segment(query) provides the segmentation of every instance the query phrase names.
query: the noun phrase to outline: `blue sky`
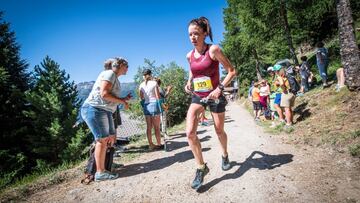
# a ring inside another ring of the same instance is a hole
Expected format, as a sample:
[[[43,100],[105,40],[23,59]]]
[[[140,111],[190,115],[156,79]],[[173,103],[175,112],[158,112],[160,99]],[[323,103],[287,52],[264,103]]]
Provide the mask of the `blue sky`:
[[[225,0],[213,0],[209,1],[203,0],[196,1],[192,0],[180,0],[176,1],[170,0],[120,0],[116,1],[106,0],[28,0],[0,0],[1,10],[5,11],[4,19],[11,24],[11,29],[16,32],[17,41],[21,47],[21,55],[30,65],[30,70],[48,55],[54,60],[60,64],[61,68],[65,70],[76,83],[86,81],[95,80],[97,76],[103,67],[103,63],[108,57],[123,56],[129,60],[129,70],[127,75],[119,77],[121,82],[131,82],[139,66],[143,65],[144,58],[155,60],[157,65],[168,64],[173,61],[188,70],[188,64],[185,57],[187,52],[193,48],[188,38],[187,28],[189,20],[202,16],[207,17],[210,21],[213,31],[214,43],[219,44],[223,39],[224,28],[223,21],[223,10],[227,5]]]

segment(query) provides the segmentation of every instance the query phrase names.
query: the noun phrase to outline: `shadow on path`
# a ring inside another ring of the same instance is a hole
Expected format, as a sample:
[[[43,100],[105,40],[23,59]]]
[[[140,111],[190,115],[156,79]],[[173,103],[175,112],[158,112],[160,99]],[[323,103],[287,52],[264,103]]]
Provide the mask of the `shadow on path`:
[[[270,155],[259,151],[255,151],[242,163],[231,162],[232,167],[236,166],[240,166],[234,173],[230,173],[223,176],[219,178],[217,178],[203,185],[198,191],[200,193],[206,192],[207,191],[212,187],[222,181],[230,179],[235,179],[240,177],[246,173],[246,172],[252,168],[256,168],[260,170],[264,170],[266,169],[270,170],[285,164],[292,162],[293,155],[291,154],[286,154]],[[253,158],[257,154],[261,156],[262,157],[257,158]]]
[[[193,155],[190,149],[186,151],[177,153],[173,156],[169,156],[157,159],[144,163],[139,163],[127,165],[120,169],[115,172],[119,172],[119,177],[127,177],[132,176],[151,171],[160,170],[178,162],[180,163],[193,159]],[[178,147],[180,148],[184,146],[187,146],[187,142],[174,142],[173,145]],[[201,142],[207,141],[212,137],[210,136],[205,136],[205,137],[201,139]],[[203,152],[208,151],[212,148],[203,148],[202,150]]]
[[[177,133],[179,134],[169,135],[170,139],[171,140],[179,138],[186,137],[186,133]],[[206,130],[199,130],[196,132],[197,134],[198,135],[202,134],[208,131]]]
[[[186,137],[186,134],[184,133],[180,133],[178,134],[170,135],[170,138],[168,142],[167,142],[169,145],[167,151],[172,151],[189,145],[187,141],[183,142],[177,142],[172,140],[176,139]],[[128,147],[123,151],[121,153],[129,154],[134,153],[143,153],[157,151],[155,150],[149,150],[149,146],[147,145],[141,145],[143,146],[129,147]],[[207,141],[212,137],[208,136],[205,136],[205,137],[200,140],[202,141]],[[208,130],[201,130],[196,132],[198,133],[196,134],[202,134],[206,132]]]

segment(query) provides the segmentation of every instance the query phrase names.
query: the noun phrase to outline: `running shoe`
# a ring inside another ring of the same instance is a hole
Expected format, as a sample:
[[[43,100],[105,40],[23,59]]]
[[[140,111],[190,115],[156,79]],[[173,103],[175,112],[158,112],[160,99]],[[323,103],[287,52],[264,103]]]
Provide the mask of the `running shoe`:
[[[229,170],[231,167],[231,165],[229,161],[228,155],[225,157],[222,156],[222,170],[225,171]]]
[[[201,126],[209,126],[209,123],[204,121],[205,122],[201,122]]]
[[[103,171],[105,172],[96,172],[95,174],[95,178],[94,178],[96,182],[108,180],[112,180],[117,178],[120,176],[117,174],[113,174],[107,171]]]
[[[209,169],[205,163],[205,168],[203,169],[198,169],[196,170],[196,174],[191,186],[193,189],[198,190],[202,185],[205,175],[207,175],[209,173]]]

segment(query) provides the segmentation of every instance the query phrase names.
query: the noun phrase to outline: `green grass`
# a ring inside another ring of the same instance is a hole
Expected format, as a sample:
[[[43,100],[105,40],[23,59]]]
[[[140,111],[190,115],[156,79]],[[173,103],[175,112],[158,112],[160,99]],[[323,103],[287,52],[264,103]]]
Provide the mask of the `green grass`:
[[[348,147],[349,151],[352,156],[359,157],[360,155],[360,144],[355,144],[351,145]]]
[[[358,137],[360,137],[360,130],[356,130],[350,133],[350,137],[354,139]]]

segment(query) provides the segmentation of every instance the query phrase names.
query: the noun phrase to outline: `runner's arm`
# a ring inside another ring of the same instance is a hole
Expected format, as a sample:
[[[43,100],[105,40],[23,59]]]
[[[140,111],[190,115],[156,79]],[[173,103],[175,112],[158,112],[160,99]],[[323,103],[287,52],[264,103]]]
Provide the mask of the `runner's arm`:
[[[222,82],[219,82],[225,87],[226,87],[236,75],[236,71],[234,67],[232,65],[229,60],[223,53],[221,49],[218,45],[212,45],[210,48],[210,57],[213,56],[219,63],[223,65],[224,68],[227,72],[228,73]],[[215,93],[211,93],[211,97],[213,97],[213,96],[217,98],[220,96],[221,92],[220,88],[218,86],[213,92]]]
[[[212,46],[211,47],[212,51],[216,60],[217,60],[222,64],[224,68],[227,72],[228,73],[224,79],[221,83],[222,84],[225,86],[227,86],[232,80],[236,75],[236,71],[229,60],[224,54],[221,49],[218,45],[214,45]]]
[[[193,74],[192,76],[191,68],[189,71],[189,76],[186,86],[185,84],[185,88],[184,88],[187,93],[191,93],[191,85],[193,78]],[[190,65],[191,60],[190,62],[190,59],[191,53],[190,51],[187,55],[187,59]]]

